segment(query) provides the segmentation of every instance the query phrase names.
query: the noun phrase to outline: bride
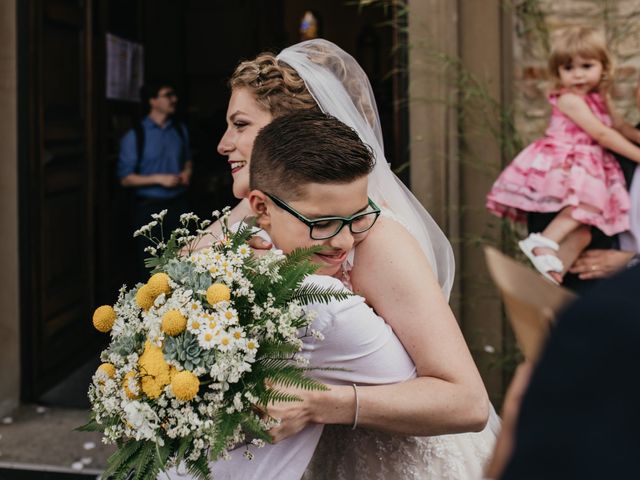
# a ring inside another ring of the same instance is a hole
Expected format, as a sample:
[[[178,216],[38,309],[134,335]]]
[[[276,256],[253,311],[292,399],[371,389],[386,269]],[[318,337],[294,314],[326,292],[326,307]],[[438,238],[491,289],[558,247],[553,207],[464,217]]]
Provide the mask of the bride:
[[[491,407],[482,381],[447,301],[453,281],[454,263],[450,244],[428,213],[392,172],[385,158],[378,112],[368,78],[353,58],[330,41],[316,39],[288,47],[277,56],[267,53],[239,64],[230,81],[232,91],[227,114],[228,128],[218,147],[219,152],[227,157],[232,171],[234,196],[245,199],[233,210],[231,222],[238,221],[251,214],[246,198],[249,192],[249,162],[254,139],[260,129],[279,116],[300,109],[320,109],[353,128],[374,153],[376,165],[369,177],[369,196],[383,209],[383,214],[366,239],[355,248],[354,258],[343,267],[341,280],[366,299],[367,303],[390,325],[415,365],[417,378],[398,384],[359,387],[358,429],[351,430],[356,403],[352,386],[331,386],[328,392],[294,391],[304,402],[270,405],[268,413],[282,422],[270,432],[275,442],[279,442],[299,432],[312,423],[326,426],[315,454],[303,478],[308,480],[329,479],[355,479],[480,478],[482,466],[492,448],[498,421]],[[482,434],[463,434],[476,431]]]

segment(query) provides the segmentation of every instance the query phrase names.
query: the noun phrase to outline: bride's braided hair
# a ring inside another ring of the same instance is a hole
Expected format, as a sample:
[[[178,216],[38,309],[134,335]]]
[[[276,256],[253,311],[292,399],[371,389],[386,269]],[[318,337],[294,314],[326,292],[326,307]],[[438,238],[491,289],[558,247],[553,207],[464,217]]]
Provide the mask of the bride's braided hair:
[[[266,52],[259,55],[253,60],[241,62],[235,70],[229,82],[229,86],[232,90],[236,88],[247,88],[252,91],[258,103],[275,118],[294,111],[314,109],[319,111],[319,107],[296,71],[284,62],[278,61],[273,53]]]

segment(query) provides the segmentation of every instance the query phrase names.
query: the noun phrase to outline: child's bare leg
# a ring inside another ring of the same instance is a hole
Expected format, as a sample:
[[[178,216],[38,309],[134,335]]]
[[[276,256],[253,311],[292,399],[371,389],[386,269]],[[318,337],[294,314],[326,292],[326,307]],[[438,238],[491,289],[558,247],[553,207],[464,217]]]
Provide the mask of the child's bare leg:
[[[572,207],[564,207],[541,233],[544,236],[560,244],[564,243],[565,239],[573,232],[583,225],[571,216]],[[547,255],[560,256],[559,253],[550,248],[544,247],[537,247],[532,251],[536,256],[541,255]],[[560,283],[562,279],[564,272],[549,272],[550,276]],[[568,248],[567,252],[570,256],[574,254],[569,252],[578,246],[572,242]],[[568,264],[564,264],[567,269],[573,262]],[[577,254],[573,259],[577,258]],[[579,238],[578,236],[574,241]]]
[[[591,240],[591,234],[590,227],[586,225],[582,225],[567,235],[567,237],[561,242],[559,251],[556,253],[563,263],[564,267],[563,275],[568,271],[585,248],[587,247]]]

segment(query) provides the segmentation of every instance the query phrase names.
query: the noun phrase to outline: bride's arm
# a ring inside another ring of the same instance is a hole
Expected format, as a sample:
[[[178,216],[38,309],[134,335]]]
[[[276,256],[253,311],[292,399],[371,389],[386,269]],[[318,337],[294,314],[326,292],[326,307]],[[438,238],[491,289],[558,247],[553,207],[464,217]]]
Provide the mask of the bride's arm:
[[[358,247],[351,278],[355,290],[362,294],[376,311],[393,329],[416,365],[418,378],[404,384],[361,388],[359,423],[365,426],[403,433],[430,435],[483,429],[488,416],[488,398],[483,383],[453,314],[443,295],[431,268],[415,239],[401,225],[387,218],[382,218],[380,223]]]
[[[220,222],[215,220],[206,230],[211,234],[202,237],[199,242],[195,244],[193,250],[196,251],[209,247],[214,241],[220,237],[222,232]],[[229,225],[232,225],[241,221],[245,218],[254,215],[247,199],[242,199],[236,206],[231,209],[229,220]]]
[[[360,408],[357,425],[407,435],[435,435],[481,430],[485,426],[489,411],[489,403],[485,388],[456,321],[444,297],[428,263],[415,239],[401,226],[392,220],[382,218],[362,243],[357,247],[355,265],[351,278],[356,293],[362,294],[374,308],[391,326],[416,365],[418,378],[399,384],[358,388]],[[281,440],[303,427],[306,422],[330,424],[353,424],[355,407],[353,387],[347,386],[330,386],[330,392],[297,392],[306,400],[301,404],[277,405],[269,408],[269,413],[283,420],[282,424],[271,432],[276,440]]]

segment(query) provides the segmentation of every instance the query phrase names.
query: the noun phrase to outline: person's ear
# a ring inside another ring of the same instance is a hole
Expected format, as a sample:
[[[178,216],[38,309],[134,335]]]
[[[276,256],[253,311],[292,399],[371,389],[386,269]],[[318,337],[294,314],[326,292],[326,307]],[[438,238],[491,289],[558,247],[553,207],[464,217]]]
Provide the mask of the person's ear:
[[[268,197],[260,190],[252,190],[249,194],[248,199],[250,206],[256,217],[257,223],[260,228],[267,229],[271,223],[270,206],[267,201]]]

